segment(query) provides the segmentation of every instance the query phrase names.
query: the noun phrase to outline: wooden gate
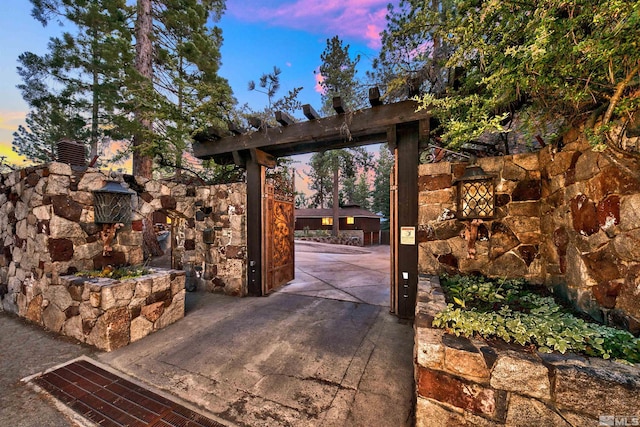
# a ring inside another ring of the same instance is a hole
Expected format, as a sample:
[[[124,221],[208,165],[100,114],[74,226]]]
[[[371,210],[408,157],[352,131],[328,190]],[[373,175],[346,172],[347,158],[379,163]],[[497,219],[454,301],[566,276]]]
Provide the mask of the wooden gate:
[[[294,208],[293,197],[276,192],[273,185],[266,183],[263,201],[263,257],[262,261],[263,271],[263,296],[294,279]]]

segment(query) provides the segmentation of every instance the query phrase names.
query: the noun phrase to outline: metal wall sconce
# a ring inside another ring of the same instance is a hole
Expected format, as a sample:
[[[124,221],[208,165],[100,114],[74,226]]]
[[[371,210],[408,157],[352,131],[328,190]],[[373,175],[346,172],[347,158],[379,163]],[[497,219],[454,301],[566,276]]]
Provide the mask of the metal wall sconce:
[[[111,244],[115,236],[116,230],[126,224],[130,223],[132,215],[131,200],[131,196],[136,192],[123,188],[119,182],[108,180],[102,188],[94,191],[94,211],[95,215],[94,222],[97,224],[103,224],[103,230],[100,232],[103,243],[103,256],[111,256],[112,249]]]
[[[487,173],[479,166],[472,163],[466,167],[464,175],[455,181],[458,185],[457,200],[457,217],[462,220],[471,219],[491,219],[495,214],[495,191],[494,176]]]

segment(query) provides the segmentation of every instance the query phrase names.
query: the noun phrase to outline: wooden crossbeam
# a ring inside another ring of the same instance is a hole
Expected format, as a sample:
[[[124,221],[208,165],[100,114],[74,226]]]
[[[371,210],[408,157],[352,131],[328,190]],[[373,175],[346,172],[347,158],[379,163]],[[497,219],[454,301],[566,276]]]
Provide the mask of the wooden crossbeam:
[[[266,127],[266,123],[261,118],[254,116],[252,116],[247,119],[249,124],[256,129],[261,129]]]
[[[285,112],[279,111],[278,110],[275,114],[275,118],[278,123],[283,126],[287,126],[291,125],[295,123],[295,121],[290,115]]]
[[[378,143],[387,141],[389,128],[397,124],[428,120],[430,115],[428,110],[416,111],[418,103],[412,100],[381,105],[377,107],[305,122],[299,122],[289,126],[264,129],[236,136],[231,136],[220,139],[200,140],[193,144],[194,155],[202,159],[217,158],[224,154],[239,150],[259,149],[275,156],[300,154],[317,151]]]
[[[382,102],[380,98],[381,96],[380,91],[378,87],[373,87],[369,89],[369,100],[370,104],[372,107],[382,105]]]
[[[311,105],[307,104],[306,104],[304,105],[303,106],[303,113],[308,120],[317,120],[321,118],[320,116]]]
[[[228,125],[229,130],[232,134],[236,135],[240,135],[246,132],[246,130],[241,128],[234,123],[233,122],[229,122]]]
[[[333,102],[333,107],[334,111],[338,114],[344,114],[345,112],[342,99],[341,97],[337,96],[338,97],[333,97],[332,104]]]

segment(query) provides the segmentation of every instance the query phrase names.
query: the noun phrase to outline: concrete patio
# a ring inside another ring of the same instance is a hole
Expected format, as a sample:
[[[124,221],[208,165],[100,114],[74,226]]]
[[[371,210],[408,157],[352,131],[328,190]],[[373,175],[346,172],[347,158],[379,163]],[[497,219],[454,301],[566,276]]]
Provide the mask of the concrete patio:
[[[117,351],[96,355],[99,361],[135,378],[203,408],[222,418],[243,426],[369,426],[374,425],[407,426],[412,424],[413,380],[412,350],[413,332],[411,325],[399,323],[397,318],[388,312],[389,288],[389,262],[388,247],[362,248],[326,248],[316,244],[301,244],[296,251],[296,280],[281,290],[265,298],[236,298],[215,294],[189,294],[189,304],[185,318],[171,326]]]

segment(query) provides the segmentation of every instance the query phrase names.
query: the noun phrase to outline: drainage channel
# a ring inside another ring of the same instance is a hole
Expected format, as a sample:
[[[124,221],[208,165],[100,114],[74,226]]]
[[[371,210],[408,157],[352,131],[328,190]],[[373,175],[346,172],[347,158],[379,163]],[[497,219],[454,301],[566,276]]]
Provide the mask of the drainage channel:
[[[151,426],[158,427],[226,427],[225,425],[202,415],[184,406],[174,402],[85,360],[78,360],[33,378],[31,381],[85,418],[101,426],[112,427],[128,426],[135,427]]]

